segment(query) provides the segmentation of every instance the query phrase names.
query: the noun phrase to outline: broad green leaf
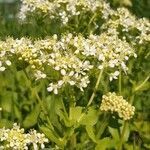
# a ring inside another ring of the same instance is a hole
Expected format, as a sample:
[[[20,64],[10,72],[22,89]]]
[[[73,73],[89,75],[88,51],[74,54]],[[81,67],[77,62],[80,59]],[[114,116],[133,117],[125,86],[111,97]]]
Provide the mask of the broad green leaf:
[[[71,127],[73,125],[72,121],[70,121],[68,117],[64,112],[65,111],[59,110],[58,109],[57,114],[60,118],[60,120],[64,122],[67,127]]]
[[[86,130],[89,136],[92,140],[93,142],[97,143],[97,141],[94,131],[94,127],[89,125],[87,125],[86,128]]]
[[[67,127],[71,127],[72,126],[71,121],[70,121],[64,105],[63,102],[62,98],[57,96],[49,96],[45,99],[47,100],[45,101],[47,105],[46,104],[49,113],[49,117],[51,121],[51,122],[57,129],[58,127],[60,131],[61,130],[60,121],[59,123],[58,118],[59,116],[59,120],[62,122],[64,122]]]
[[[94,109],[96,108],[90,107],[87,113],[85,113],[81,119],[80,124],[85,125],[91,125],[91,126],[95,125],[98,119],[99,115],[99,111],[97,110]]]
[[[79,118],[81,117],[82,111],[82,107],[71,107],[70,110],[69,119],[74,123],[76,123]]]
[[[12,101],[13,103],[12,98],[12,93],[10,92],[4,91],[6,92],[2,93],[2,98],[1,96],[2,101],[1,99],[1,105],[3,109],[3,111],[10,112],[11,114],[12,108]]]
[[[133,144],[126,144],[128,143],[124,144],[124,148],[127,150],[135,150],[133,148]]]
[[[33,110],[32,110],[30,114],[28,114],[26,118],[25,118],[23,122],[23,126],[26,128],[29,128],[35,125],[37,122],[38,117],[41,110],[39,105],[37,104]]]
[[[50,141],[55,142],[59,147],[63,148],[65,146],[66,142],[60,137],[59,137],[56,135],[55,134],[52,130],[44,126],[40,126],[41,131],[48,137]]]
[[[105,150],[109,148],[114,148],[115,144],[115,143],[111,138],[107,137],[105,138],[104,138],[98,141],[98,143],[96,147],[95,146],[95,150]]]

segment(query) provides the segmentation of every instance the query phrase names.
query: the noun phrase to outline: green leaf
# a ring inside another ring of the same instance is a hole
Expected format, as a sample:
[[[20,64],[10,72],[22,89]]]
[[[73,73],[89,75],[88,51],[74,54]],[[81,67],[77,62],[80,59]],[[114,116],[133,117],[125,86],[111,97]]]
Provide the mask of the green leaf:
[[[13,126],[13,122],[6,119],[0,119],[0,128],[6,127],[7,128],[11,128]]]
[[[101,140],[99,140],[97,146],[96,145],[95,150],[105,150],[109,148],[114,148],[115,147],[115,143],[114,140],[110,139],[112,138],[107,137],[105,138],[104,138]]]
[[[63,123],[66,125],[64,126],[71,127],[72,125],[72,124],[70,120],[69,121],[68,113],[66,111],[63,101],[62,97],[54,96],[55,95],[51,95],[47,97],[45,101],[46,103],[45,105],[49,113],[49,119],[51,120],[51,124],[56,127],[58,131],[59,129],[59,132],[63,133],[63,132],[62,128],[61,123]]]
[[[133,91],[135,92],[147,90],[150,88],[150,83],[148,81],[150,77],[150,75],[148,75],[142,82],[142,78],[139,82],[140,83],[136,83],[138,84],[134,87]]]
[[[133,144],[130,144],[126,143],[124,145],[125,150],[134,150],[133,147],[134,149]]]
[[[55,131],[53,131],[50,129],[44,126],[40,126],[40,130],[48,137],[50,141],[55,142],[59,147],[64,148],[64,147],[66,143],[63,139],[57,136],[54,132]]]
[[[22,116],[21,112],[17,106],[15,104],[14,106],[14,113],[18,120],[19,118],[20,122],[22,120]]]
[[[120,140],[119,135],[119,134],[118,130],[114,128],[108,127],[108,129],[112,136],[115,141],[119,141]]]
[[[94,109],[94,107],[90,107],[88,111],[82,118],[80,122],[80,124],[85,125],[91,125],[92,126],[96,124],[99,116],[99,111]]]
[[[93,126],[87,125],[86,128],[86,130],[89,136],[92,140],[93,142],[97,143],[97,140],[95,135]]]
[[[68,117],[63,110],[59,110],[58,109],[57,114],[60,118],[60,120],[64,122],[67,127],[71,127],[73,125],[72,121],[70,121]]]
[[[6,92],[2,93],[3,94],[1,98],[2,99],[1,104],[1,105],[3,109],[3,111],[10,112],[11,114],[12,108],[12,92],[4,91]]]
[[[126,122],[125,130],[123,140],[123,142],[127,142],[130,134],[129,123]],[[123,128],[123,127],[122,126],[122,128]]]
[[[73,123],[76,123],[77,121],[80,117],[82,113],[82,107],[70,107],[70,111],[69,118]]]
[[[37,104],[33,110],[32,110],[30,114],[29,113],[23,122],[23,126],[26,128],[29,128],[35,125],[37,122],[38,117],[41,110],[39,105]]]

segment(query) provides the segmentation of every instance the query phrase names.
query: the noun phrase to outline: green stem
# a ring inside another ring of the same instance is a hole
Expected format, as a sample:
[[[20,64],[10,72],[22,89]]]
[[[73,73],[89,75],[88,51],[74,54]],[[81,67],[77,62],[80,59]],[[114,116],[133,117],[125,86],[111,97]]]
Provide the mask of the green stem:
[[[86,107],[87,108],[91,105],[92,101],[93,101],[96,94],[96,92],[98,88],[102,75],[103,71],[103,69],[102,69],[99,74],[95,87],[93,92]],[[84,117],[85,113],[86,112],[82,113],[77,122],[81,122],[79,121]]]
[[[122,150],[122,147],[125,134],[128,123],[129,122],[125,121],[123,127],[122,131],[121,136],[120,142],[118,150]]]
[[[122,82],[121,70],[120,68],[119,80],[119,93],[121,96],[122,86],[121,84],[122,84],[121,80]]]
[[[136,143],[134,138],[133,145],[133,150],[136,150]]]
[[[92,23],[95,18],[97,14],[98,13],[94,13],[89,22],[86,28],[84,29],[83,34],[85,33],[87,29],[89,29],[90,24]]]
[[[134,92],[138,92],[136,91],[140,90],[140,87],[141,89],[148,80],[149,80],[150,76],[150,75],[148,76],[147,76],[145,80],[138,86],[135,88]]]
[[[76,141],[77,143],[76,138],[76,134],[73,134],[70,139],[70,143],[69,148],[70,150],[74,150],[76,146]]]
[[[123,142],[124,142],[124,138],[128,124],[128,122],[126,121],[124,121],[123,128],[121,133],[120,142],[118,150],[122,150]],[[132,95],[130,99],[129,103],[132,104],[134,100],[134,95]]]
[[[134,101],[134,96],[136,95],[132,95],[129,101],[130,104],[132,105]]]
[[[2,119],[2,108],[0,108],[1,109],[0,112],[0,119]]]
[[[94,98],[96,94],[96,92],[98,88],[102,75],[103,71],[103,69],[102,69],[99,74],[95,87],[93,92],[91,96],[87,105],[87,107],[90,106],[90,105],[94,99]]]

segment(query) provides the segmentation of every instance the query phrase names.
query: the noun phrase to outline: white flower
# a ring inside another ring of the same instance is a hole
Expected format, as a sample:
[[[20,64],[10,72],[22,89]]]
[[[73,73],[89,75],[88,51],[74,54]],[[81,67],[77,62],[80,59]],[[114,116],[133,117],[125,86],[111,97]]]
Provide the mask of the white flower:
[[[11,61],[10,60],[6,60],[5,62],[9,67],[11,65]]]
[[[102,70],[104,66],[103,65],[99,65],[98,68],[99,69],[101,70],[101,68]]]
[[[118,77],[120,73],[119,71],[115,71],[115,72],[110,74],[109,80],[112,81],[114,79],[118,79]]]
[[[59,90],[62,86],[64,82],[61,80],[59,81],[57,81],[59,82],[55,84],[51,83],[50,82],[48,89],[47,87],[48,92],[52,92],[53,90],[54,94],[58,95],[56,94],[58,94],[58,88]]]
[[[65,69],[63,69],[62,68],[61,73],[64,77],[66,74],[66,73]]]
[[[0,66],[0,71],[5,71],[6,68],[2,66],[1,68]]]
[[[37,70],[34,75],[36,78],[36,80],[38,80],[42,78],[42,79],[46,78],[47,75],[39,70]]]
[[[98,59],[100,61],[104,61],[105,59],[104,55],[103,54],[99,54]]]

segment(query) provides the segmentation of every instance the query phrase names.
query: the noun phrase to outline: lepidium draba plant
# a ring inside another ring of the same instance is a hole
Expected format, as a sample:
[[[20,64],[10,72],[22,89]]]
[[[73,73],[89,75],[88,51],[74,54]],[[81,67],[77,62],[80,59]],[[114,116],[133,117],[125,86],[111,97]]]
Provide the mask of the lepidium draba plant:
[[[35,39],[24,37],[17,39],[10,37],[0,41],[0,71],[3,80],[9,75],[13,77],[11,82],[14,83],[15,87],[7,87],[7,83],[2,86],[4,90],[10,89],[10,97],[12,100],[12,115],[8,115],[7,119],[11,118],[10,126],[14,124],[11,130],[4,127],[0,130],[0,141],[2,149],[42,149],[46,147],[50,149],[93,149],[97,150],[114,149],[129,149],[136,147],[137,143],[131,142],[129,137],[131,129],[134,125],[136,107],[133,106],[136,93],[144,87],[149,79],[149,73],[143,81],[139,81],[133,80],[132,73],[137,59],[144,54],[147,60],[149,54],[145,48],[149,46],[150,36],[150,23],[148,19],[144,18],[139,19],[125,8],[112,9],[108,2],[100,0],[56,0],[22,0],[20,11],[17,18],[23,23],[28,21],[33,22],[39,17],[45,24],[48,22],[60,24],[57,28],[59,32],[51,36],[47,33],[48,36],[43,39]],[[0,113],[1,119],[6,119],[4,113],[8,111],[2,101],[2,109]],[[28,132],[25,130],[32,127],[38,129],[40,133],[35,130]],[[26,129],[22,129],[14,122],[17,122]]]

